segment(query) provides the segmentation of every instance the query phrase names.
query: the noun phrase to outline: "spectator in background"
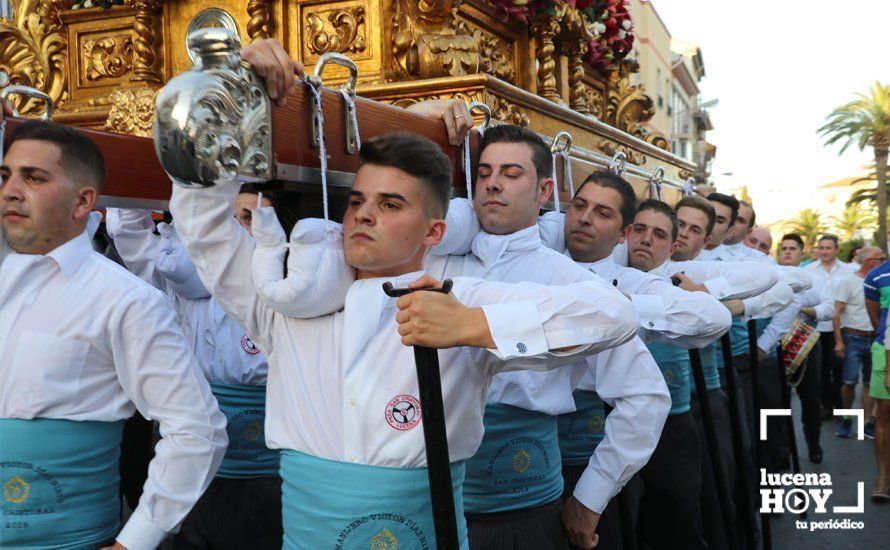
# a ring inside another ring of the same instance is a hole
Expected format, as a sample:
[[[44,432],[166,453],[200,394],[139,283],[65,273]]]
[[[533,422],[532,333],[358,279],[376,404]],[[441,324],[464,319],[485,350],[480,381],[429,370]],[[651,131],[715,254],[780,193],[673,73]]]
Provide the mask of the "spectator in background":
[[[846,260],[851,268],[855,271],[860,269],[861,265],[860,261],[862,246],[856,245],[851,248],[847,255]]]
[[[833,409],[842,407],[840,392],[843,365],[835,352],[835,341],[832,320],[818,322],[817,329],[821,334],[820,338],[822,345],[822,374],[821,372],[823,418],[830,418],[833,414]],[[819,261],[815,261],[806,266],[819,280],[827,284],[833,293],[836,281],[849,271],[849,265],[837,258],[838,250],[838,238],[834,235],[827,234],[820,237],[814,251],[818,250]]]
[[[862,409],[871,413],[871,401],[869,397],[869,386],[872,367],[870,346],[876,336],[866,309],[863,282],[869,270],[885,262],[887,258],[878,247],[861,248],[862,265],[856,272],[840,270],[843,275],[835,281],[835,313],[833,321],[833,329],[835,341],[835,353],[843,362],[841,396],[843,409],[851,409],[855,400],[855,389],[862,371],[863,388],[861,395]],[[845,417],[836,435],[842,438],[852,437],[852,417]],[[874,439],[874,421],[870,419],[864,428],[864,436]]]

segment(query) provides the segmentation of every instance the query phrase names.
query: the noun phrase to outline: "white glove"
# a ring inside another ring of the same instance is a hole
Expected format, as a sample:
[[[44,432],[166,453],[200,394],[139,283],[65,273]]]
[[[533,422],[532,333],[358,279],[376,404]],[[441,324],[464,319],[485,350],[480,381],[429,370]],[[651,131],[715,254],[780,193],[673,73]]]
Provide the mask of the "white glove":
[[[203,299],[211,297],[210,293],[203,284],[192,261],[187,254],[173,227],[166,223],[160,223],[157,227],[160,237],[160,243],[157,253],[156,268],[166,281],[170,290],[175,294],[187,299]]]
[[[257,246],[254,252],[251,268],[255,287],[260,298],[273,309],[290,317],[309,318],[330,314],[340,310],[344,307],[346,295],[355,278],[355,270],[346,262],[342,239],[342,224],[321,219],[303,219],[296,224],[291,232],[289,245],[285,243],[285,235],[272,207],[262,207],[253,210],[252,229]],[[285,277],[285,255],[289,252],[286,263],[287,271]]]

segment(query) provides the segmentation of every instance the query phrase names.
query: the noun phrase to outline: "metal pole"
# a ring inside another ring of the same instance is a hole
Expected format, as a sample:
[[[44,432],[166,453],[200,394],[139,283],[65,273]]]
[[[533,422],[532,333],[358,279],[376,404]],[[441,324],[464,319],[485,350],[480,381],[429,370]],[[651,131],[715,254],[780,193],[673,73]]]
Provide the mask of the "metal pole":
[[[421,346],[414,346],[414,350],[419,392],[431,500],[437,548],[441,550],[458,550],[459,542],[453,492],[438,354],[437,350]],[[394,289],[390,283],[386,283],[382,286],[389,297],[399,297],[414,291],[410,289]],[[452,286],[452,280],[445,280],[441,289],[417,289],[419,290],[449,293]]]
[[[727,539],[731,550],[739,549],[734,526],[734,519],[731,513],[730,496],[727,488],[726,477],[720,457],[715,427],[710,406],[706,381],[704,375],[700,353],[699,349],[689,349],[689,354],[694,383],[705,430],[705,437],[712,466],[714,479],[717,489],[718,498],[725,527]]]
[[[784,370],[784,358],[782,346],[780,342],[777,346],[777,354],[779,366],[778,370],[780,387],[782,388],[783,406],[790,411],[791,409],[791,390],[788,385]],[[792,471],[795,475],[801,472],[793,418],[790,414],[787,418],[787,427],[789,435],[791,450]],[[801,514],[801,518],[807,518],[807,513],[805,508]]]
[[[748,343],[751,368],[753,415],[753,421],[752,428],[759,426],[759,422],[761,407],[761,400],[759,378],[760,363],[759,358],[759,349],[757,345],[757,329],[755,319],[750,319],[747,324],[748,332]],[[764,550],[771,550],[771,534],[768,514],[760,513],[762,540]],[[765,464],[764,447],[766,442],[760,441],[759,434],[755,439],[755,450],[756,470],[758,473]]]
[[[730,419],[732,440],[737,472],[738,486],[741,492],[743,513],[741,515],[744,519],[747,528],[746,537],[750,539],[755,531],[755,527],[752,523],[750,513],[754,506],[750,488],[747,482],[747,477],[744,446],[742,440],[742,428],[736,383],[731,351],[732,349],[730,336],[728,332],[721,337],[721,349],[724,365],[724,373],[726,382],[730,412]]]

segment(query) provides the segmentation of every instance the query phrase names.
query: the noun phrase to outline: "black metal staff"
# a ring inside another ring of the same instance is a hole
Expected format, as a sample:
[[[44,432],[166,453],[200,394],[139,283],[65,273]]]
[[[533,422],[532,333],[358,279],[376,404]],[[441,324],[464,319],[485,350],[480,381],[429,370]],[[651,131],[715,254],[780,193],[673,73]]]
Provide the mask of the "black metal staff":
[[[748,334],[748,343],[751,368],[751,374],[752,386],[751,390],[752,396],[754,419],[753,427],[758,427],[761,411],[761,402],[759,378],[760,363],[757,342],[757,331],[756,320],[752,319],[747,322]],[[763,549],[771,550],[771,537],[768,514],[760,513]],[[765,462],[764,452],[765,442],[760,440],[759,433],[755,440],[756,471],[758,472]]]
[[[744,513],[740,514],[744,518],[749,538],[756,528],[751,521],[750,511],[754,508],[750,487],[747,482],[747,476],[744,445],[742,441],[742,428],[735,375],[732,359],[732,348],[730,335],[726,332],[721,338],[720,345],[723,358],[726,387],[729,403],[731,432],[737,472],[736,473],[738,481],[737,486],[740,488]]]
[[[716,487],[727,539],[731,550],[737,550],[738,542],[735,535],[734,520],[731,513],[730,496],[727,489],[726,477],[720,457],[716,432],[709,401],[707,386],[703,370],[701,357],[699,349],[688,349],[695,387],[705,430],[705,437],[712,466],[712,470]]]
[[[791,412],[791,390],[787,383],[787,379],[784,372],[784,358],[782,345],[781,342],[777,344],[777,348],[779,383],[782,390],[783,406]],[[796,441],[796,436],[793,417],[790,415],[786,417],[791,449],[792,473],[797,474],[801,472],[800,467],[799,456]],[[801,513],[802,519],[807,517],[806,508]]]
[[[426,456],[437,548],[441,550],[458,550],[459,542],[453,492],[438,354],[436,349],[420,346],[414,346]],[[399,297],[416,291],[431,291],[449,294],[453,284],[451,280],[445,280],[441,288],[395,289],[389,281],[383,285],[384,292],[391,297]]]

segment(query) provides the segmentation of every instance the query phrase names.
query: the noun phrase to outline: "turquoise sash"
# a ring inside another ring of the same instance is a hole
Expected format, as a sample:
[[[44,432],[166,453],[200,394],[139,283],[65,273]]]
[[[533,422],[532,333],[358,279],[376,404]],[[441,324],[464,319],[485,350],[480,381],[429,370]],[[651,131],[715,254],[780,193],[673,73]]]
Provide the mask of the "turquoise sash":
[[[383,550],[400,548],[411,549],[427,549],[436,548],[427,468],[394,468],[350,463],[324,459],[292,450],[281,452],[282,502],[285,549]],[[461,488],[464,478],[464,462],[451,464],[451,473],[461,549],[468,549]]]
[[[279,451],[266,448],[264,431],[266,387],[260,386],[211,384],[211,389],[217,399],[221,412],[227,417],[227,432],[229,443],[220,468],[216,475],[223,478],[250,478],[279,475]]]
[[[729,332],[731,340],[731,354],[733,357],[743,355],[748,351],[748,332],[746,323],[741,316],[736,316],[732,318],[732,324]],[[723,357],[722,352],[717,353],[717,362],[718,368],[724,368]]]
[[[464,487],[464,500],[467,511],[471,513],[490,513],[529,508],[552,502],[561,496],[563,489],[562,468],[557,433],[557,418],[553,416],[503,404],[487,404],[483,420],[485,429],[483,440],[475,456],[467,461],[467,477]]]
[[[663,375],[669,390],[672,403],[669,415],[681,414],[690,410],[691,389],[690,378],[690,363],[688,350],[670,344],[658,343],[649,343],[647,346]]]
[[[715,341],[700,349],[700,355],[702,360],[702,364],[706,385],[708,391],[721,388],[717,361],[718,343]],[[689,371],[691,391],[695,394],[695,386],[690,367]]]
[[[558,436],[562,462],[571,465],[582,465],[587,464],[597,446],[602,440],[604,436],[605,414],[603,403],[596,392],[583,390],[575,390],[573,395],[576,411],[558,416]]]
[[[755,320],[757,331],[756,331],[758,338],[764,333],[765,329],[770,323],[772,320],[771,316],[770,318],[763,318]],[[770,349],[766,351],[766,357],[776,357],[776,348],[775,346]]]
[[[81,549],[93,547],[115,538],[119,525],[119,453],[123,422],[77,421],[41,418],[32,420],[0,419],[0,482],[3,486],[1,541],[2,548],[31,549]]]

